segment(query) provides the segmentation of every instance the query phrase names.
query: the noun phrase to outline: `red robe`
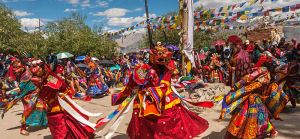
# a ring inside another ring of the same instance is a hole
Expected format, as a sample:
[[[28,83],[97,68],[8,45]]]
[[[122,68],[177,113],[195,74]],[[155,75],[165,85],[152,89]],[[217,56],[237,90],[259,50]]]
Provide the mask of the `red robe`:
[[[59,92],[66,92],[67,90],[67,86],[61,78],[54,73],[49,70],[49,68],[48,67],[49,72],[50,72],[44,84],[40,93],[40,98],[42,98],[47,104],[48,108],[47,110],[48,126],[52,135],[53,139],[87,139],[92,138],[94,134],[94,130],[89,127],[84,125],[80,123],[73,117],[62,109],[59,103],[57,98]]]
[[[139,138],[148,139],[175,139],[173,138],[183,139],[192,138],[204,132],[208,127],[208,122],[204,119],[200,117],[196,114],[188,110],[181,105],[181,99],[177,96],[173,92],[170,87],[171,76],[174,69],[174,63],[172,60],[167,68],[150,68],[146,69],[147,77],[141,79],[145,79],[146,85],[138,85],[140,82],[139,78],[133,76],[140,76],[138,73],[134,72],[129,81],[126,87],[118,94],[114,94],[112,97],[112,104],[115,105],[119,104],[137,87],[137,96],[134,102],[134,106],[133,111],[132,118],[129,124],[127,131],[128,136],[132,139],[141,139]],[[136,69],[144,65],[137,65]],[[146,104],[146,108],[142,106]]]

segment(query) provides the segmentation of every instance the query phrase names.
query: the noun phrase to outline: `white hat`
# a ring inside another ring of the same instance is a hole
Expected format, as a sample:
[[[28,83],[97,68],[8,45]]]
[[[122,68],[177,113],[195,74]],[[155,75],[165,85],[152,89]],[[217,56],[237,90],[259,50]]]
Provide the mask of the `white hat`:
[[[37,61],[32,61],[31,63],[32,65],[36,65],[37,63]]]
[[[246,45],[249,45],[250,43],[249,39],[248,41],[247,39],[245,42]]]

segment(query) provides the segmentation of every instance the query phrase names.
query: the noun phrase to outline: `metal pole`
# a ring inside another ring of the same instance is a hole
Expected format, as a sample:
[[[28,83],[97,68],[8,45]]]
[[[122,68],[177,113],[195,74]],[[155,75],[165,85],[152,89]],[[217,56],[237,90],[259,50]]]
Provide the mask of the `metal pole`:
[[[154,48],[154,44],[152,40],[151,28],[150,27],[150,22],[148,8],[148,0],[145,0],[145,5],[146,15],[147,21],[146,19],[147,24],[148,34],[150,46],[150,50],[152,48]]]

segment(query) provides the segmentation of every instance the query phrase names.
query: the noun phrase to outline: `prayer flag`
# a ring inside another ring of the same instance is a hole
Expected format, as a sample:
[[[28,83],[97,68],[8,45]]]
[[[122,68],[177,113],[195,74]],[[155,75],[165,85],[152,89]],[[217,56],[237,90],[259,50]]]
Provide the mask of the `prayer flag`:
[[[245,2],[244,2],[240,4],[240,7],[242,7],[247,3]]]
[[[282,12],[289,12],[290,8],[291,7],[287,6],[282,8]]]
[[[231,6],[231,5],[227,7],[227,10],[230,10]]]
[[[296,10],[300,9],[300,4],[296,4],[295,8]]]
[[[223,12],[227,11],[228,7],[229,6],[225,6],[224,8],[223,6]]]
[[[219,12],[222,12],[223,11],[223,7],[220,7]]]
[[[249,5],[251,6],[259,0],[251,0]]]
[[[212,25],[214,21],[215,20],[210,20],[209,23],[209,25]]]
[[[282,10],[282,8],[276,8],[275,11],[277,12],[281,12]]]
[[[232,7],[232,10],[234,10],[236,6],[236,5],[235,3]]]

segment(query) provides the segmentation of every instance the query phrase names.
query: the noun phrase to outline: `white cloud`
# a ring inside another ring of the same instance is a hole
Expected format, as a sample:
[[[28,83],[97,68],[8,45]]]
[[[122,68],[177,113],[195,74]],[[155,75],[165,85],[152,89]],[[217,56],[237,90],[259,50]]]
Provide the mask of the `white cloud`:
[[[137,8],[132,11],[142,11],[144,9],[140,7],[141,8]]]
[[[91,6],[90,1],[91,0],[64,0],[67,2],[73,5],[74,6],[78,6],[78,5],[82,7],[83,8],[90,7]]]
[[[100,0],[96,2],[98,3],[97,4],[101,7],[108,7],[109,3],[106,1]]]
[[[134,22],[134,18],[120,18],[117,17],[113,18],[109,18],[107,24],[110,26],[115,26],[126,27],[131,26]]]
[[[74,5],[78,4],[80,0],[66,0],[67,2]]]
[[[108,9],[103,12],[99,12],[94,14],[94,16],[99,16],[114,17],[121,17],[125,15],[126,15],[127,12],[129,12],[129,10],[121,8],[110,8],[112,9]]]
[[[12,12],[17,16],[21,17],[26,16],[33,15],[33,13],[28,13],[30,12],[19,10],[14,11]]]
[[[83,0],[81,6],[82,7],[90,7],[91,5],[90,6],[90,1],[88,0]]]
[[[22,26],[22,27],[31,28],[35,28],[39,26],[39,19],[37,18],[22,18],[21,17],[20,22]],[[40,21],[40,25],[43,26],[44,25],[43,21]]]
[[[149,18],[156,18],[158,16],[156,14],[150,13],[149,14]],[[146,21],[146,13],[144,13],[143,18],[144,16]]]
[[[116,17],[122,17],[126,15],[127,13],[132,12],[142,11],[144,9],[142,8],[137,8],[133,10],[130,10],[122,8],[112,8],[108,9],[102,12],[98,12],[93,14],[95,16],[104,16],[109,18]]]
[[[125,27],[129,27],[133,25],[133,23],[138,23],[146,20],[146,15],[144,14],[143,16],[131,17],[126,18],[122,18],[118,17],[108,18],[108,20],[107,24],[110,26],[116,26]],[[155,18],[156,16],[156,14],[149,14],[150,19],[151,18]]]
[[[68,8],[63,11],[65,12],[76,12],[78,10],[76,9]]]

